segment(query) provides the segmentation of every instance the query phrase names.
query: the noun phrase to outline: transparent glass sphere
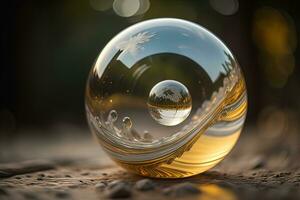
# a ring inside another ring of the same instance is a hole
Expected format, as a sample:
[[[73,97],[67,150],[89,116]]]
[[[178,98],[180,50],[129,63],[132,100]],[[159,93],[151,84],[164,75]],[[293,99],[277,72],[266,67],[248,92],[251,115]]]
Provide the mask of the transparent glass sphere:
[[[191,111],[192,106],[192,102],[191,97],[188,90],[184,85],[177,81],[171,80],[165,80],[156,84],[151,90],[149,94],[148,102],[148,106],[150,114],[157,122],[163,125],[169,126],[173,126],[179,124],[185,120],[189,115]]]
[[[86,113],[91,130],[110,157],[123,167],[133,172],[146,176],[168,178],[188,177],[205,171],[213,167],[227,155],[238,139],[244,123],[247,107],[247,97],[244,79],[237,62],[227,47],[213,34],[199,25],[180,19],[163,18],[150,20],[138,23],[126,29],[113,38],[102,50],[90,72],[87,83],[86,92]]]

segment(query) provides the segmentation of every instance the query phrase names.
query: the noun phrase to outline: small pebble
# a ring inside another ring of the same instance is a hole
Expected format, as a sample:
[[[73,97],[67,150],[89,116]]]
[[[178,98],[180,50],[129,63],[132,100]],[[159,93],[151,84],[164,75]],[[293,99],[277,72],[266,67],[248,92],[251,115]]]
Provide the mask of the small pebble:
[[[108,188],[112,188],[118,185],[129,185],[129,183],[122,180],[115,180],[113,181],[108,184]]]
[[[258,169],[262,168],[267,164],[263,161],[265,160],[260,160],[254,165],[253,165],[252,169]]]
[[[280,174],[276,174],[276,175],[273,176],[277,178],[281,176]]]
[[[64,191],[57,191],[55,195],[57,198],[68,198],[70,195],[68,192]]]
[[[167,188],[162,192],[166,195],[171,195],[175,197],[181,197],[191,195],[200,194],[200,192],[201,192],[197,186],[191,183],[187,182],[188,183],[181,183],[173,186],[169,188]]]
[[[0,177],[3,178],[1,177],[6,177],[10,176],[10,173],[2,171],[0,171]]]
[[[23,195],[25,199],[34,200],[38,199],[37,196],[36,197],[33,193],[25,192],[24,191]]]
[[[282,172],[278,174],[280,175],[278,176],[282,177],[286,174],[283,172]]]
[[[8,196],[8,192],[4,189],[2,188],[0,188],[0,196]]]
[[[282,180],[281,182],[280,180],[280,184],[284,184],[286,182]]]
[[[48,194],[52,194],[53,193],[53,189],[47,188],[46,189],[45,187],[44,192]]]
[[[135,188],[141,191],[145,191],[152,190],[155,188],[155,185],[153,181],[149,179],[143,179],[138,181],[137,181],[135,185]]]
[[[107,192],[107,196],[111,198],[128,198],[132,196],[132,193],[130,188],[128,184],[118,184],[108,190]]]
[[[69,185],[68,187],[72,189],[78,188],[80,186],[76,185]]]
[[[107,186],[102,182],[100,182],[96,184],[95,187],[97,189],[103,189]]]
[[[86,176],[90,174],[89,172],[85,172],[81,173],[82,176]]]
[[[237,186],[229,182],[219,182],[218,184],[219,186],[224,188],[231,189],[236,187]]]

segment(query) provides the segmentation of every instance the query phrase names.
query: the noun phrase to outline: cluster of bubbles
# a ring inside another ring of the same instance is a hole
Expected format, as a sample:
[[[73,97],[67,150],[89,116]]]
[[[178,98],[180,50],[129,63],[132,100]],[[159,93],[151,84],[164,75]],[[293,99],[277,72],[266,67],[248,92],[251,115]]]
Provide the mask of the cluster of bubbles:
[[[88,118],[91,122],[93,125],[93,127],[97,128],[99,133],[102,133],[106,131],[113,133],[120,138],[125,139],[131,141],[136,141],[148,143],[153,141],[153,137],[152,136],[146,129],[142,135],[136,132],[132,127],[132,120],[128,117],[124,117],[122,120],[122,127],[118,128],[115,124],[118,118],[118,114],[115,110],[111,110],[108,114],[107,118],[103,124],[103,119],[100,118],[102,117],[94,117],[87,107]]]

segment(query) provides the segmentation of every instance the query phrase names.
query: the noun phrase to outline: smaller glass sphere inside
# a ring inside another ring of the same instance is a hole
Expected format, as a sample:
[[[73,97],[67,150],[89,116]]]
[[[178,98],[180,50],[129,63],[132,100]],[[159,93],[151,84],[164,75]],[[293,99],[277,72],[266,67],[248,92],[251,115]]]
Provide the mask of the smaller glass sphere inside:
[[[148,105],[149,112],[154,120],[163,125],[170,126],[178,125],[186,119],[189,115],[191,111],[192,107],[192,99],[187,88],[184,85],[177,81],[171,80],[166,80],[158,83],[151,89],[147,105]]]

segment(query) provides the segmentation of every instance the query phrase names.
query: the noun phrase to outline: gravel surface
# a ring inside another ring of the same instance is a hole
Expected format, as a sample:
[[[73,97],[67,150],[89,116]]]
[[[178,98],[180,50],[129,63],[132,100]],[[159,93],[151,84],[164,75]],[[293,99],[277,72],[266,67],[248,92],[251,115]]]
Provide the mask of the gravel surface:
[[[17,159],[0,164],[0,199],[72,199],[143,199],[148,200],[159,199],[226,199],[230,200],[243,199],[300,199],[300,159],[299,138],[293,137],[286,139],[279,138],[270,140],[248,133],[243,136],[231,154],[216,167],[202,174],[193,177],[182,179],[151,179],[129,173],[116,165],[103,153],[96,143],[86,141],[82,138],[74,139],[73,146],[68,143],[68,148],[56,146],[52,143],[43,143],[50,154],[42,157],[48,159],[39,159],[29,160],[24,153],[23,156],[11,155],[12,158],[22,158],[20,163]],[[62,155],[71,149],[81,149],[80,156],[62,158],[55,155]],[[29,148],[35,144],[28,144]],[[44,152],[38,152],[41,156]],[[49,145],[53,145],[50,149]]]

